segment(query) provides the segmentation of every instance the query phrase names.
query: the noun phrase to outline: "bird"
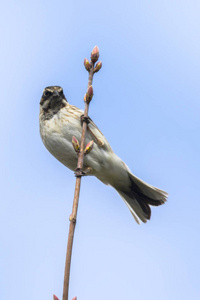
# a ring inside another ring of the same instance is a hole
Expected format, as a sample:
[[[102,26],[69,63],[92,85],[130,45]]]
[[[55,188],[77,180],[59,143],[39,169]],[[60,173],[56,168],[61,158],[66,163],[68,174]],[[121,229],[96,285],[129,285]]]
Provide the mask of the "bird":
[[[166,192],[147,183],[135,176],[128,167],[113,151],[107,140],[92,120],[89,117],[85,139],[85,144],[93,140],[94,142],[92,151],[84,157],[83,168],[83,172],[85,171],[86,176],[94,176],[105,184],[113,187],[121,197],[129,209],[135,220],[138,224],[147,222],[151,216],[151,206],[159,206],[166,202],[168,195]],[[81,116],[83,116],[83,111],[69,103],[64,95],[63,88],[59,86],[49,86],[44,89],[40,102],[40,111],[39,115],[40,131],[41,138],[48,151],[59,161],[68,168],[74,172],[77,167],[77,154],[74,149],[72,143],[73,136],[80,141],[82,132],[82,125]]]

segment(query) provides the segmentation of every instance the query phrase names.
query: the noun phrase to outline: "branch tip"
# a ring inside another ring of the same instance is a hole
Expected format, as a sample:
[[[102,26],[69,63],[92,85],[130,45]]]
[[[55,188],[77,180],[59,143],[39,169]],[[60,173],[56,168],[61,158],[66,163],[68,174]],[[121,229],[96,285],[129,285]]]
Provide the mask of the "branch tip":
[[[98,46],[95,46],[92,51],[91,54],[91,61],[94,63],[98,60],[99,56],[99,50]]]

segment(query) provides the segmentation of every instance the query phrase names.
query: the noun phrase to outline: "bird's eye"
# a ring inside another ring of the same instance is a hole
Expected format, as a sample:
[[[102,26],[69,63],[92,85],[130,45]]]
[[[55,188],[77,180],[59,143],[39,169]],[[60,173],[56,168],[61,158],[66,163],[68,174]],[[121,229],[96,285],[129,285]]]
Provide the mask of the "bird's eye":
[[[63,90],[62,90],[59,92],[60,96],[63,96]]]
[[[47,97],[53,94],[52,93],[52,92],[48,90],[47,89],[44,93],[44,96]]]

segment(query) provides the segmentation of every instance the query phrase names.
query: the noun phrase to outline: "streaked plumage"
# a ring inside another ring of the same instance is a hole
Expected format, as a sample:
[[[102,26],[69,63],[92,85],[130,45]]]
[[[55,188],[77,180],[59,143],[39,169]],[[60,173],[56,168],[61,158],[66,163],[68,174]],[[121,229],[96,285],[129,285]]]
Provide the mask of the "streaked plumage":
[[[94,146],[91,152],[84,159],[84,166],[83,170],[90,169],[90,172],[86,175],[94,175],[106,185],[111,185],[120,195],[130,210],[138,224],[140,220],[145,223],[151,217],[151,210],[149,205],[158,206],[164,203],[167,198],[167,193],[146,183],[133,175],[127,166],[112,150],[107,140],[91,119],[87,130],[85,144],[94,139]],[[40,132],[42,140],[49,152],[68,168],[74,171],[77,166],[77,155],[72,145],[72,136],[75,136],[80,142],[82,130],[81,116],[83,115],[83,111],[74,106],[69,104],[64,96],[62,88],[57,86],[54,86],[45,88],[40,102]]]

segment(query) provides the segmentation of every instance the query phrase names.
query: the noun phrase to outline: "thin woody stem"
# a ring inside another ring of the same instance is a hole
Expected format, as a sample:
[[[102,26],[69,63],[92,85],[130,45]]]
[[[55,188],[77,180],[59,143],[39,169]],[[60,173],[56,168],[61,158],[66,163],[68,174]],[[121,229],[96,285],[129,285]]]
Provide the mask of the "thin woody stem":
[[[76,176],[76,179],[74,197],[72,211],[72,213],[70,217],[70,222],[68,238],[67,251],[66,255],[65,270],[64,277],[63,296],[62,300],[68,300],[70,270],[72,251],[73,241],[77,215],[78,206],[80,190],[81,182],[81,178],[83,174],[82,172],[84,156],[85,137],[87,129],[87,123],[86,121],[88,117],[89,103],[90,102],[85,102],[85,106],[83,122],[82,131],[81,142],[80,151],[78,155],[77,172],[75,172]],[[89,72],[88,87],[92,85],[93,78],[94,72],[93,73],[94,68],[94,64],[91,60],[91,63],[90,61],[91,67]]]

